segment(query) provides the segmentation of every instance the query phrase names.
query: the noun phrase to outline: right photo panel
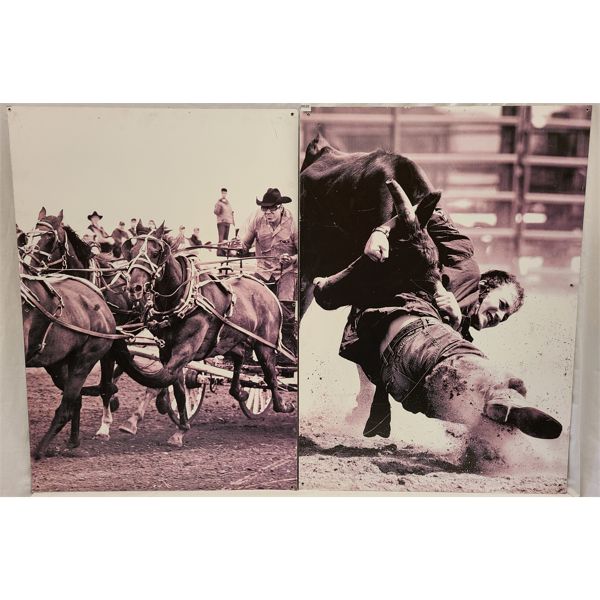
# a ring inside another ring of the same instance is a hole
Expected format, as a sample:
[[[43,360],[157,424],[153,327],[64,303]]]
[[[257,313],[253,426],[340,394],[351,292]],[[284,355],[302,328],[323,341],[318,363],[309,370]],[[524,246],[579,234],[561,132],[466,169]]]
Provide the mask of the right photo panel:
[[[591,114],[590,105],[434,106],[397,107],[306,107],[300,125],[300,385],[299,490],[330,491],[566,494],[579,267]]]

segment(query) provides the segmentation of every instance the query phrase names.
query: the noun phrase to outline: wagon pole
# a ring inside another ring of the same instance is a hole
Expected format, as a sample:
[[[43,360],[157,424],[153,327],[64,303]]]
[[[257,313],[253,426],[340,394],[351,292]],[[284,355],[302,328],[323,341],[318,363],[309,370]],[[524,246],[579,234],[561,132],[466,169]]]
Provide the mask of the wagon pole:
[[[229,379],[233,378],[233,372],[229,370],[221,368],[202,362],[193,361],[185,365],[185,368],[193,370],[201,374],[213,375],[220,378]],[[242,374],[240,377],[240,385],[248,387],[261,387],[265,386],[264,379],[256,375],[252,376],[246,376]],[[154,354],[142,350],[130,349],[131,355],[153,360],[158,361],[158,357]],[[278,380],[278,386],[285,391],[296,391],[296,385],[291,383]]]

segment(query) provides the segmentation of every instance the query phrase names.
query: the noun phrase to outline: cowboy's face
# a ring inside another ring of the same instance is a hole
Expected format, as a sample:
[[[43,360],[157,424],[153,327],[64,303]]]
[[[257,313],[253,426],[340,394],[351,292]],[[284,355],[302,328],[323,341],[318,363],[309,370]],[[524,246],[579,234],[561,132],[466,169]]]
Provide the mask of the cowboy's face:
[[[94,226],[97,226],[100,220],[101,219],[97,216],[95,215],[91,217],[91,221]]]
[[[518,302],[518,293],[514,284],[510,283],[504,283],[490,291],[483,299],[476,314],[473,319],[473,326],[479,330],[486,328],[493,327],[505,321],[509,316],[515,312],[515,307]]]
[[[260,207],[263,213],[268,224],[275,224],[279,223],[281,217],[282,209],[281,211],[282,206],[281,204],[277,204],[269,207]]]

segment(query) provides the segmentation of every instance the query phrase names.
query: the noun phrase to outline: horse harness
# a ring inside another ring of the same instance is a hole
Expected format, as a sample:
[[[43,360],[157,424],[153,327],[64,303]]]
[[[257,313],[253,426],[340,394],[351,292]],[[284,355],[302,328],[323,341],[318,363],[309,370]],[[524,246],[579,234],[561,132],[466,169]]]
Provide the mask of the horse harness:
[[[176,322],[184,319],[195,310],[199,309],[209,313],[220,321],[223,326],[227,326],[283,354],[295,362],[295,357],[288,352],[279,344],[275,344],[256,334],[245,329],[231,321],[236,301],[236,295],[223,279],[217,277],[208,270],[202,268],[202,263],[192,256],[180,255],[175,259],[183,262],[185,277],[183,282],[171,294],[165,295],[159,294],[154,288],[154,283],[163,276],[166,263],[171,253],[171,247],[163,240],[155,237],[147,233],[138,254],[130,264],[127,272],[128,276],[134,268],[138,268],[150,275],[145,291],[148,296],[142,319],[153,334],[159,330],[172,326]],[[224,314],[220,313],[209,298],[204,295],[203,288],[210,284],[217,285],[231,300]],[[175,307],[164,311],[157,310],[154,303],[154,296],[165,297],[172,296],[183,287],[183,292],[180,300]],[[148,243],[149,239],[159,244],[163,253],[158,263],[153,262],[148,254]],[[230,276],[226,279],[250,278],[264,285],[264,283],[254,277],[243,273],[238,275]]]
[[[93,284],[86,280],[67,275],[37,276],[21,274],[20,288],[20,292],[22,300],[43,314],[49,321],[48,325],[39,346],[35,351],[34,356],[40,354],[46,348],[48,335],[55,324],[66,329],[93,337],[116,340],[125,339],[131,339],[133,335],[127,334],[115,334],[103,333],[86,329],[65,321],[61,317],[65,304],[61,295],[52,284],[65,281],[73,280],[84,284],[97,293],[102,297],[99,291]],[[58,300],[58,305],[53,313],[46,309],[37,294],[26,285],[26,281],[39,281],[44,287],[50,295]]]

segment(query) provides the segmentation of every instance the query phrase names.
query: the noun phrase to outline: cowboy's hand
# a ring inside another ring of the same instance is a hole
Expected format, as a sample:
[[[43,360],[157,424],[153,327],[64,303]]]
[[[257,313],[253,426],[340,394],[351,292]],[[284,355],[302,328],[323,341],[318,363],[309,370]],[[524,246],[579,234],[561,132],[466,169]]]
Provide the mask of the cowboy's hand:
[[[454,327],[458,323],[460,323],[461,317],[461,310],[455,297],[451,292],[444,290],[435,294],[434,299],[439,310],[443,317],[447,317],[450,325]]]
[[[284,268],[285,268],[292,264],[294,260],[293,257],[286,253],[280,256],[280,265]]]
[[[364,254],[372,260],[376,262],[384,262],[389,256],[389,241],[386,235],[380,231],[373,231],[368,239],[364,249]]]
[[[237,238],[233,238],[227,242],[227,246],[232,249],[242,249],[242,243],[240,239],[236,237]]]

